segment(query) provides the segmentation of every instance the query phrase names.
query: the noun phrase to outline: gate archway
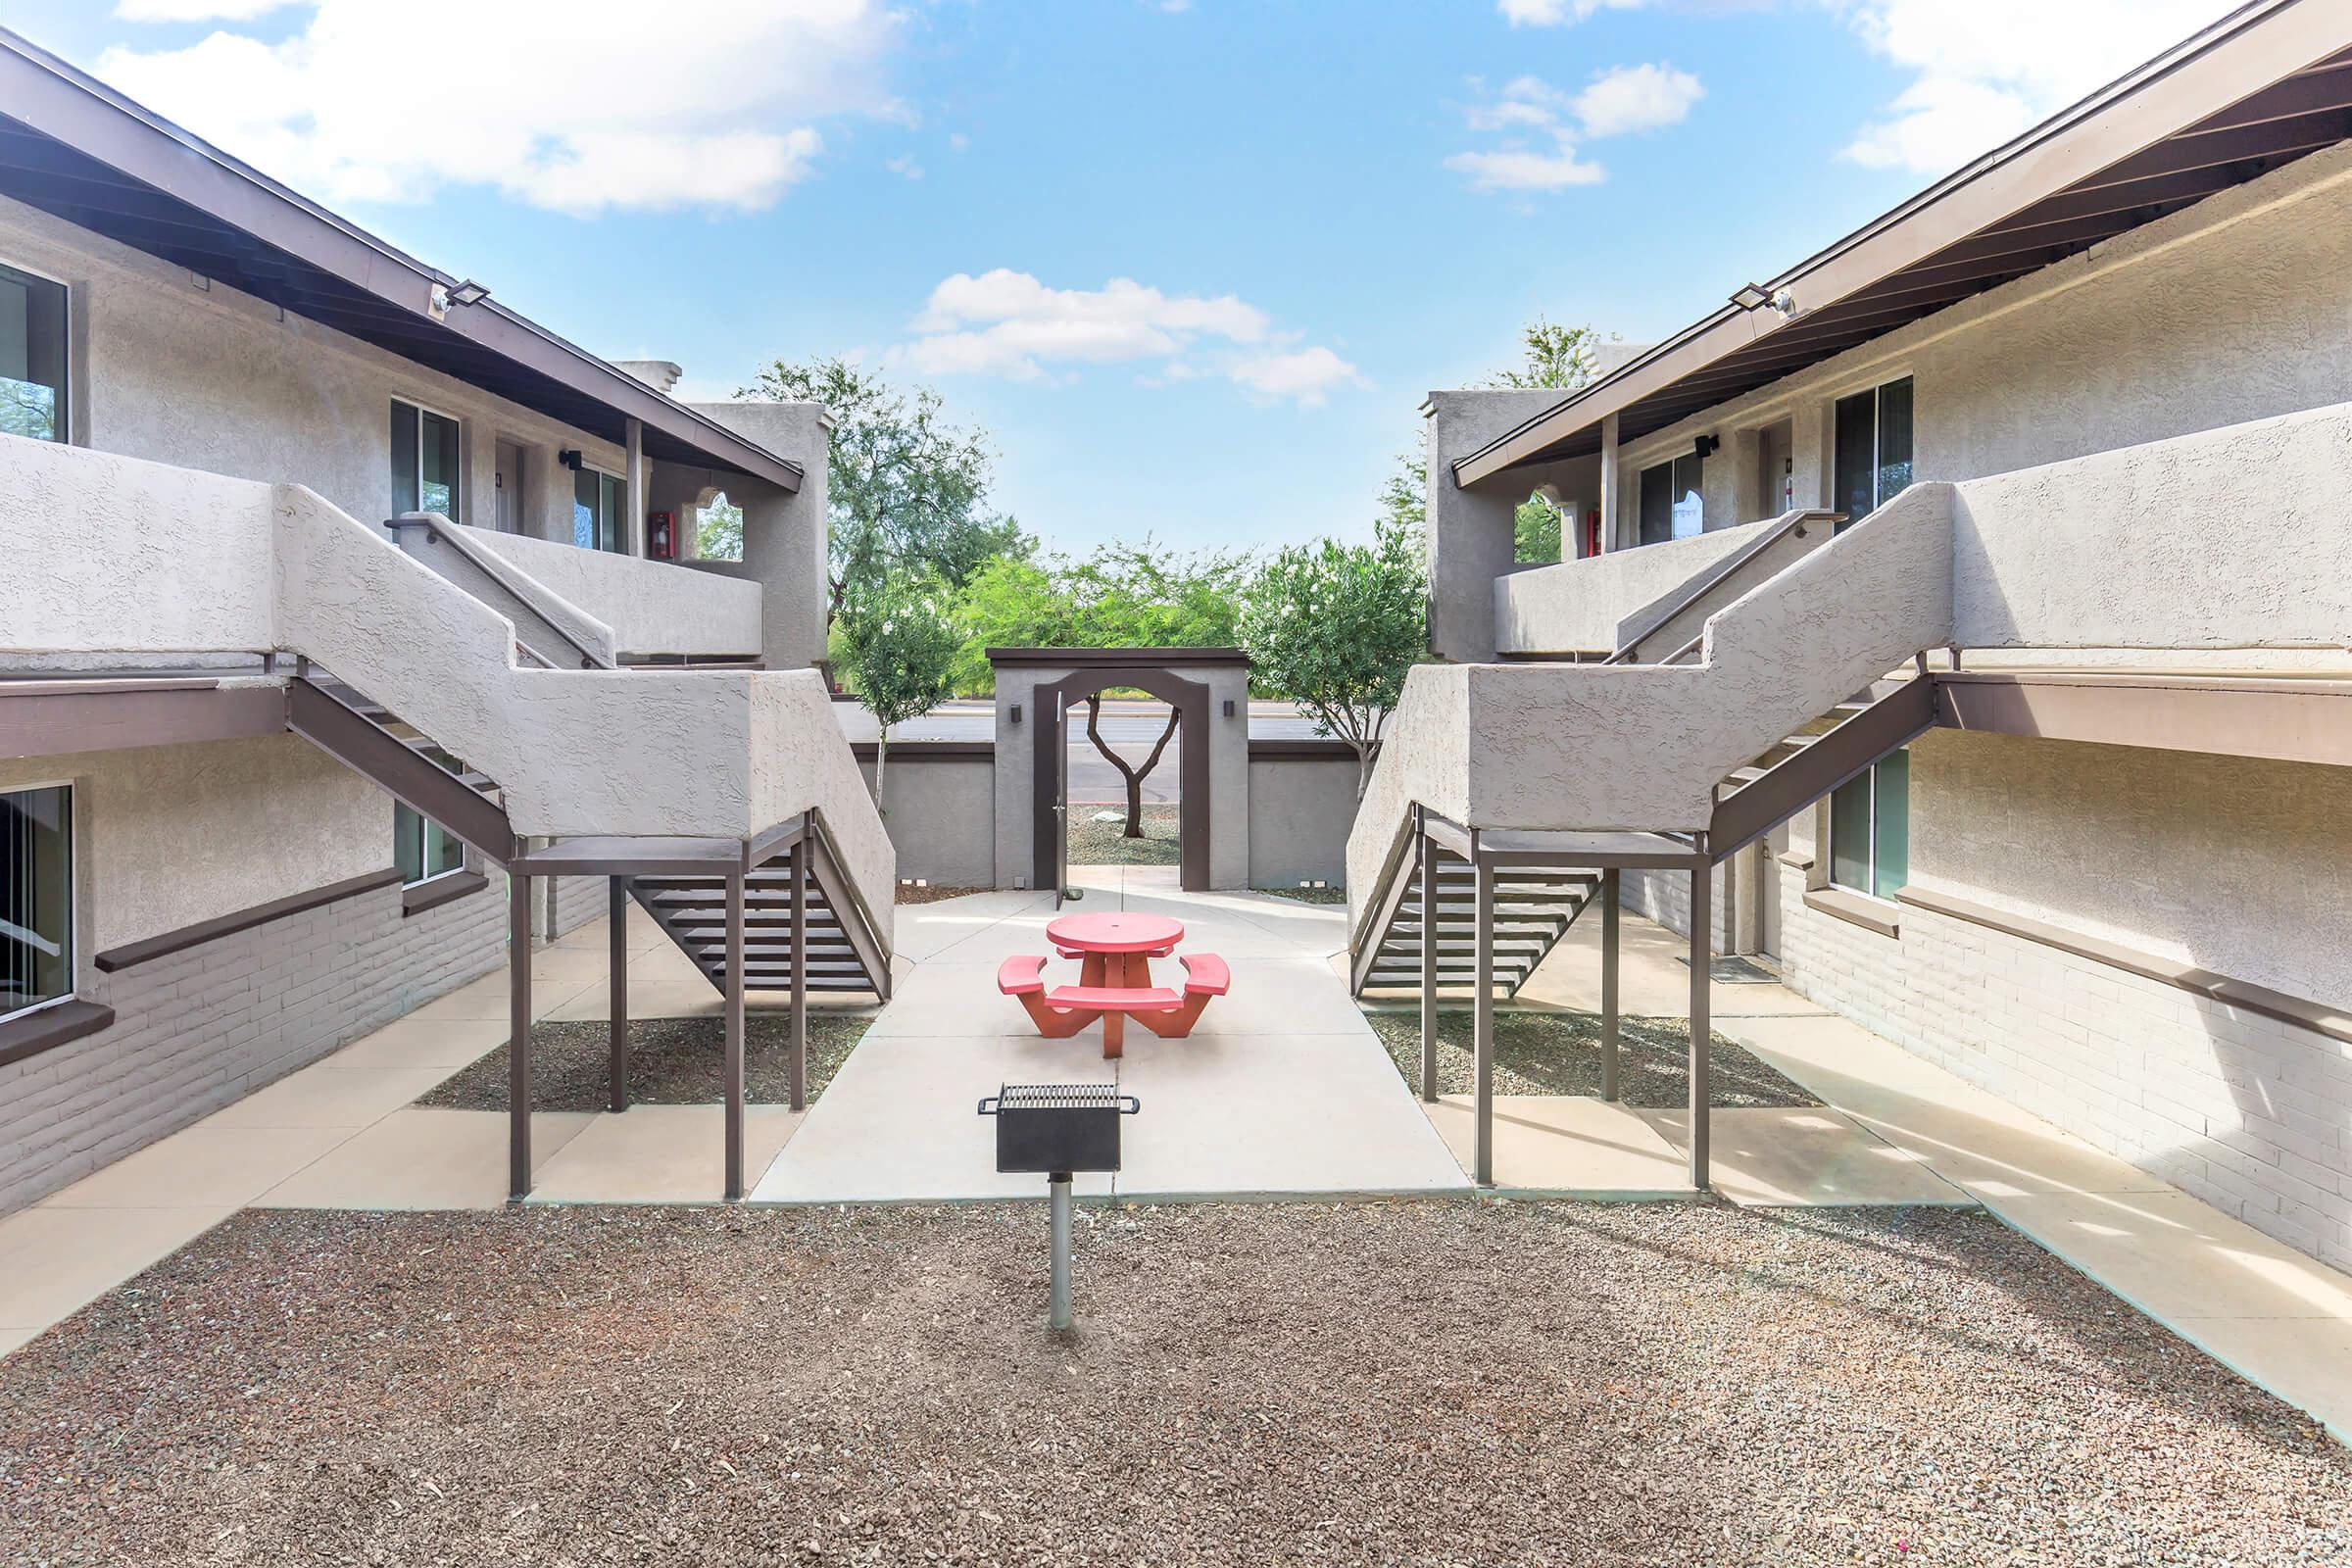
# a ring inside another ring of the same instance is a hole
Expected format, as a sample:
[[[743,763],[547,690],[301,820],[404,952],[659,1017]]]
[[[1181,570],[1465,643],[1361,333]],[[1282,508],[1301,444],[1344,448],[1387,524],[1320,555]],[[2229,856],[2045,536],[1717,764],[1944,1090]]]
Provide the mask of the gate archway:
[[[1055,888],[1061,885],[1066,829],[1065,767],[1071,708],[1110,687],[1134,688],[1169,705],[1178,713],[1179,883],[1187,891],[1248,885],[1248,661],[1239,649],[991,649],[987,653],[997,673],[998,885]]]

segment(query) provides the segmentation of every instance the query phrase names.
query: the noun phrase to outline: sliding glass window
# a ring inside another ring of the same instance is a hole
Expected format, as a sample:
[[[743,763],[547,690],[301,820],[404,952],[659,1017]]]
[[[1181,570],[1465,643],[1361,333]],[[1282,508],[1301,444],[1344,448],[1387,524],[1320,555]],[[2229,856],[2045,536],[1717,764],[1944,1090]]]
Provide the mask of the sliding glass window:
[[[67,393],[68,325],[67,289],[61,284],[0,265],[0,432],[37,440],[64,441],[69,435]]]
[[[460,421],[415,405],[396,400],[391,403],[391,500],[393,513],[423,512],[436,513],[462,522],[461,429]]]
[[[416,885],[465,868],[465,845],[440,825],[403,804],[395,803],[394,845],[395,862],[406,885]],[[461,776],[468,771],[464,763],[438,748],[424,747],[420,754],[444,770]]]
[[[1687,454],[1641,471],[1639,485],[1640,543],[1646,544],[1692,536],[1704,531],[1703,484],[1703,460],[1693,454]]]
[[[1909,752],[1897,751],[1834,792],[1831,798],[1831,883],[1887,900],[1908,883]]]
[[[1905,377],[1837,401],[1835,408],[1834,507],[1847,515],[1843,527],[1859,521],[1913,482],[1913,381]]]
[[[74,994],[72,787],[60,785],[0,793],[0,1017],[58,1002]]]
[[[627,513],[627,491],[624,479],[584,466],[574,472],[574,545],[580,548],[625,553],[629,547],[625,523]]]

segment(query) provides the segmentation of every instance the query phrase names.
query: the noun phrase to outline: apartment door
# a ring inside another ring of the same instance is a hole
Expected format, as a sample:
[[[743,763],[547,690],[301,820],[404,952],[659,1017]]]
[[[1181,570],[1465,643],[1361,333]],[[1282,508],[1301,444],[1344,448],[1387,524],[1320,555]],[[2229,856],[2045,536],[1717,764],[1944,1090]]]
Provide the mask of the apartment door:
[[[495,500],[495,526],[498,531],[514,534],[522,532],[522,450],[517,444],[501,439],[495,445],[494,490]]]

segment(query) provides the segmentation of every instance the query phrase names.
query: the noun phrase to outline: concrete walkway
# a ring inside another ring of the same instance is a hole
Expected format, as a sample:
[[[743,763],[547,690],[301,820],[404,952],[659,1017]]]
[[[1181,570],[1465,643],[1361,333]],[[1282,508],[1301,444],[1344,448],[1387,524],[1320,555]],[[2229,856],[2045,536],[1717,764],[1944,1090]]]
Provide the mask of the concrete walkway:
[[[1050,894],[993,893],[899,910],[900,950],[911,961],[895,995],[751,1197],[776,1202],[1040,1196],[1043,1178],[994,1173],[994,1124],[974,1114],[978,1100],[1007,1082],[1109,1082],[1143,1100],[1143,1113],[1124,1124],[1124,1167],[1115,1179],[1081,1179],[1078,1191],[1126,1197],[1468,1191],[1467,1181],[1426,1120],[1329,961],[1346,941],[1345,910],[1250,893],[1183,894],[1173,867],[1074,866],[1083,911],[1136,910],[1168,914],[1185,922],[1184,950],[1213,953],[1229,960],[1232,993],[1211,1003],[1190,1039],[1167,1041],[1131,1027],[1122,1059],[1103,1059],[1099,1026],[1063,1042],[1039,1039],[1021,1006],[996,989],[997,965],[1013,954],[1053,955],[1043,931],[1054,915]],[[1075,979],[1075,963],[1054,958],[1049,980]]]

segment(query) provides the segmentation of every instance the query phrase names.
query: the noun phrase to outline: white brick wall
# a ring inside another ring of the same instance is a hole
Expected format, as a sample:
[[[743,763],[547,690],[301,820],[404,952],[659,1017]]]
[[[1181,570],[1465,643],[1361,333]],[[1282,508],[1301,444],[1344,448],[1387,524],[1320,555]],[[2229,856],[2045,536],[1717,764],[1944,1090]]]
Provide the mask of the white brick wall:
[[[111,975],[95,973],[81,994],[116,1008],[118,1020],[106,1030],[0,1069],[0,1215],[22,1207],[377,1028],[433,997],[498,966],[506,957],[504,878],[495,874],[485,890],[405,918],[399,886],[380,888]]]
[[[1900,936],[1891,939],[1803,906],[1804,873],[1784,868],[1782,966],[1788,985],[1889,1039],[2268,1233],[2337,1266],[2352,1268],[2352,1045],[2035,943],[1910,906],[1901,906]]]

